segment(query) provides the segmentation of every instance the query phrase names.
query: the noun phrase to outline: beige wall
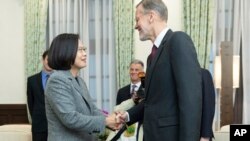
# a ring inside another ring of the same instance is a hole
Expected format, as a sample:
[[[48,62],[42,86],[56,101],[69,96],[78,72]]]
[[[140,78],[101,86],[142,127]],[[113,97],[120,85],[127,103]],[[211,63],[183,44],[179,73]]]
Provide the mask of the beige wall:
[[[24,17],[23,19],[24,13],[24,0],[0,0],[0,54],[1,52],[0,59],[0,65],[1,69],[0,76],[0,104],[21,104],[26,103],[25,90],[24,66]]]
[[[0,76],[1,80],[0,81],[0,104],[21,104],[26,103],[26,79],[24,75],[24,0],[0,0],[0,46],[0,65],[1,69]],[[181,30],[181,0],[164,0],[168,7],[169,11],[169,27],[174,30]],[[135,35],[135,57],[144,61],[145,64],[146,59],[151,50],[152,43],[148,41],[142,43],[139,39],[138,33],[136,30]],[[135,0],[136,5],[140,0]]]
[[[167,6],[168,10],[169,17],[168,18],[168,24],[169,28],[170,28],[174,31],[180,30],[182,29],[181,24],[182,20],[181,22],[182,17],[181,10],[181,0],[163,0]],[[142,60],[146,66],[146,60],[148,55],[150,54],[152,45],[151,41],[143,41],[145,42],[140,41],[138,31],[135,31],[135,58],[138,59]],[[137,5],[140,1],[141,0],[135,0],[135,5]]]

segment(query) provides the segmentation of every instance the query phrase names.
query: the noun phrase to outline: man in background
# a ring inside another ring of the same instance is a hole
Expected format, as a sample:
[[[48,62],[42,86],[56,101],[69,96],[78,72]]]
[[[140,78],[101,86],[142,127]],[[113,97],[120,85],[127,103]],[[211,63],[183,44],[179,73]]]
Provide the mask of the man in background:
[[[142,90],[142,83],[139,74],[140,73],[144,72],[144,65],[142,61],[137,59],[135,59],[131,61],[129,69],[130,80],[130,84],[118,90],[116,102],[116,106],[114,107],[114,111],[116,112],[122,110],[127,110],[132,107],[138,103],[139,97],[137,96],[137,92],[138,90]],[[121,136],[127,128],[125,125],[124,128],[119,131],[118,132],[116,135],[113,133],[110,134],[107,140],[115,141],[116,140],[120,138],[120,140],[123,140],[123,136],[122,138]],[[136,134],[134,134],[135,140],[138,140],[139,136],[139,130],[141,122],[137,122],[139,123],[135,125],[136,128],[134,132],[136,132]],[[141,135],[142,137],[142,133],[140,133]]]
[[[45,112],[44,90],[45,88],[46,82],[52,70],[48,65],[48,50],[47,50],[43,53],[42,58],[43,67],[42,71],[36,74],[29,77],[28,76],[27,87],[27,96],[28,106],[32,121],[32,140],[35,141],[47,141],[47,134],[48,136],[47,129],[47,120]]]
[[[132,60],[130,64],[129,75],[130,73],[130,79],[131,83],[124,87],[118,90],[116,102],[116,105],[118,105],[122,102],[131,98],[133,94],[141,88],[141,80],[138,74],[139,72],[143,72],[144,70],[144,65],[142,61],[137,59],[133,60]]]

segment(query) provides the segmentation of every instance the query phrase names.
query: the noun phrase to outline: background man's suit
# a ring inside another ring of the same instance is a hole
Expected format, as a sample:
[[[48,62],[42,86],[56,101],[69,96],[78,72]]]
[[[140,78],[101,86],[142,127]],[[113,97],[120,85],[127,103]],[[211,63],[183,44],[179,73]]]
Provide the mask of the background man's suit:
[[[130,84],[118,90],[116,101],[116,105],[118,105],[122,102],[126,100],[131,98],[130,88]]]
[[[27,81],[27,90],[28,106],[29,110],[32,120],[32,133],[44,133],[47,139],[47,120],[45,112],[45,106],[44,95],[44,91],[42,83],[42,76],[41,72],[29,77]]]
[[[205,69],[202,69],[202,85],[203,89],[202,90],[203,98],[202,103],[202,114],[201,131],[201,137],[207,137],[212,138],[213,136],[213,132],[212,127],[215,110],[215,90],[212,77],[209,71]]]
[[[130,89],[131,84],[128,85],[118,90],[116,101],[116,105],[118,105],[122,102],[131,98],[131,94]],[[138,88],[141,89],[141,86]]]
[[[202,89],[201,85],[202,83],[200,66],[197,59],[197,55],[191,38],[186,34],[182,32],[176,32],[174,33],[170,30],[168,30],[163,39],[154,58],[150,62],[149,58],[145,79],[145,100],[133,108],[128,111],[131,123],[143,119],[144,139],[146,141],[154,141],[158,140],[171,141],[198,141],[200,137],[201,114],[202,110]]]

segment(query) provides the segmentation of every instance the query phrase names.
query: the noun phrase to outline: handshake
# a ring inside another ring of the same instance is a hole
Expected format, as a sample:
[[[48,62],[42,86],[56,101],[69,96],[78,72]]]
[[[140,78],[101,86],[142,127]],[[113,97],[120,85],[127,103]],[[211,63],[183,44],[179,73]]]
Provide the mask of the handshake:
[[[115,112],[111,114],[106,117],[105,121],[107,128],[111,129],[112,130],[118,130],[122,128],[124,124],[128,121],[128,116],[126,112],[124,111],[118,111],[116,112]]]

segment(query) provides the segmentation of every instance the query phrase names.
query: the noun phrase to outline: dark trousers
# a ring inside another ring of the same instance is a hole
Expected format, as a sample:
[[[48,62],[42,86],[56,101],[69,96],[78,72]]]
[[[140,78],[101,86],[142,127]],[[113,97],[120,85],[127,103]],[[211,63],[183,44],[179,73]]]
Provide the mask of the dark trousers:
[[[47,141],[47,139],[48,133],[47,132],[43,132],[37,133],[32,132],[32,141]]]

